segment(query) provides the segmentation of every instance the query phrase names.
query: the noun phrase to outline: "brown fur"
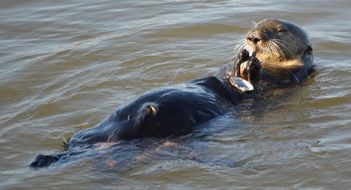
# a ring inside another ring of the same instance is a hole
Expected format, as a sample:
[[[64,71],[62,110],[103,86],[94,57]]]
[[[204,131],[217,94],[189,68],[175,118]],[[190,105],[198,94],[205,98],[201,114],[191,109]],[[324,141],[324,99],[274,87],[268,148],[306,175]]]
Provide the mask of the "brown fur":
[[[276,86],[283,86],[299,84],[310,75],[314,68],[314,64],[312,46],[308,37],[305,31],[295,24],[283,20],[273,19],[266,19],[257,23],[248,33],[245,38],[236,48],[236,55],[234,64],[241,64],[239,66],[231,66],[227,65],[218,72],[217,76],[227,76],[231,73],[235,73],[241,77],[246,79],[250,64],[242,64],[237,60],[242,51],[249,51],[260,63],[260,72],[256,73],[258,81],[254,85],[260,88],[270,88]],[[236,72],[232,70],[236,68]],[[237,69],[241,69],[238,72]]]
[[[275,76],[283,74],[282,70],[294,72],[301,69],[304,71],[308,71],[313,66],[313,62],[310,62],[311,59],[304,59],[303,56],[308,56],[312,57],[312,46],[305,31],[296,25],[283,20],[273,19],[267,19],[260,22],[252,29],[251,29],[247,35],[246,42],[248,49],[256,53],[256,57],[261,63],[261,67],[269,73]],[[257,38],[258,42],[254,42],[253,38]]]

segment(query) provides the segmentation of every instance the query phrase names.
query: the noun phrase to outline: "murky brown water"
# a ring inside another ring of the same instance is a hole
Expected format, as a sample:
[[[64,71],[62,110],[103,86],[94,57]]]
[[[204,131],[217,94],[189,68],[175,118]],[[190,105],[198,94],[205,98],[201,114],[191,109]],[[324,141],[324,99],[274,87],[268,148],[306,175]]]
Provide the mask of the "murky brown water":
[[[2,0],[0,7],[0,189],[196,189],[200,188],[227,189],[349,189],[351,185],[351,53],[351,14],[349,10],[351,2],[347,0],[327,1],[291,1],[259,0],[255,1],[239,0],[215,1],[115,1],[36,1]],[[150,89],[177,83],[211,74],[224,64],[230,62],[235,41],[240,39],[252,25],[252,20],[275,17],[289,20],[299,24],[309,33],[314,46],[317,65],[317,74],[282,101],[273,103],[270,109],[262,113],[245,115],[241,121],[225,116],[213,122],[211,126],[228,126],[223,130],[201,138],[189,138],[184,143],[210,161],[202,163],[184,159],[163,159],[147,164],[140,164],[121,171],[101,170],[95,159],[81,160],[64,167],[35,171],[26,167],[38,153],[48,153],[61,149],[62,141],[78,130],[92,126],[108,115],[120,105]],[[210,164],[215,162],[222,163],[238,163],[237,168],[224,164]]]

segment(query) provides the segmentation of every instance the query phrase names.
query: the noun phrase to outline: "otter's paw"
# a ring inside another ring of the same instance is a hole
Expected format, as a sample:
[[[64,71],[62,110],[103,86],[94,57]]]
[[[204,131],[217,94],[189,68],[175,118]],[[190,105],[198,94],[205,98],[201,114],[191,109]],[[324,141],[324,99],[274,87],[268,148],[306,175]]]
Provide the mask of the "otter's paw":
[[[257,58],[255,56],[255,52],[251,57],[247,57],[249,56],[249,54],[245,49],[245,52],[242,52],[241,55],[241,60],[240,58],[236,66],[236,76],[246,80],[250,82],[251,83],[255,81],[256,80],[259,73],[259,71],[261,68],[261,64]]]
[[[261,68],[261,64],[256,57],[252,56],[250,59],[248,66],[247,72],[248,76],[247,75],[247,80],[251,83],[255,82],[258,78],[259,72]]]
[[[242,63],[249,60],[250,59],[250,55],[248,51],[245,49],[243,49],[238,55],[238,64]]]
[[[243,72],[242,68],[242,64],[248,61],[249,61],[250,58],[249,53],[246,49],[243,49],[239,54],[238,52],[237,58],[237,62],[235,64],[235,72],[236,70],[235,76],[238,77],[243,77],[240,75],[242,75],[241,73]]]

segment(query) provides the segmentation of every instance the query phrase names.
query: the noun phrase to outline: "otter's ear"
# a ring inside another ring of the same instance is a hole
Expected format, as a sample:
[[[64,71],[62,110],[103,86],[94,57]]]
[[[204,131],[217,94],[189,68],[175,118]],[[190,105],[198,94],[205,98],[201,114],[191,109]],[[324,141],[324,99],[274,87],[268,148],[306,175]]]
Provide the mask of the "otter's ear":
[[[312,51],[312,48],[309,44],[307,48],[308,51]]]
[[[145,110],[148,115],[152,115],[155,116],[156,115],[158,110],[157,105],[153,104],[148,104],[145,106]]]
[[[304,53],[307,54],[305,53],[309,54],[313,51],[311,45],[308,45]]]

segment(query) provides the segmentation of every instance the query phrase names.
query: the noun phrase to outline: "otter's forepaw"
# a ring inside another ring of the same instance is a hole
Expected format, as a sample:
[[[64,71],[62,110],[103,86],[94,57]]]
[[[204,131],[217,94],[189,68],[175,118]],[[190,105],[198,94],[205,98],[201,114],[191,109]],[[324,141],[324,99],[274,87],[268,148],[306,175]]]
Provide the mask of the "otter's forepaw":
[[[235,72],[236,70],[235,75],[237,77],[241,77],[242,68],[241,70],[241,68],[242,64],[250,59],[249,52],[245,49],[242,50],[242,51],[237,54],[237,60],[236,58],[237,62],[235,64]]]
[[[242,49],[238,55],[238,63],[241,63],[245,61],[248,61],[250,57],[249,52],[245,49],[243,49],[243,51]]]
[[[239,55],[238,57],[238,61],[236,67],[236,76],[246,80],[250,82],[250,83],[254,82],[257,78],[259,71],[261,68],[261,64],[255,56],[255,52],[252,56],[249,56],[249,52],[246,51],[248,50],[243,50]]]
[[[252,56],[250,59],[248,66],[247,73],[247,80],[251,83],[255,82],[257,80],[259,73],[259,72],[261,68],[261,64],[258,60],[258,59]]]

